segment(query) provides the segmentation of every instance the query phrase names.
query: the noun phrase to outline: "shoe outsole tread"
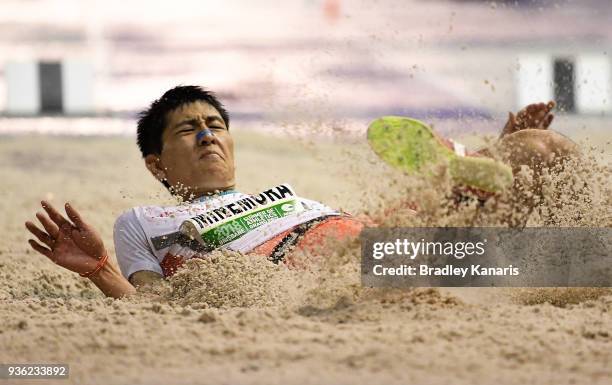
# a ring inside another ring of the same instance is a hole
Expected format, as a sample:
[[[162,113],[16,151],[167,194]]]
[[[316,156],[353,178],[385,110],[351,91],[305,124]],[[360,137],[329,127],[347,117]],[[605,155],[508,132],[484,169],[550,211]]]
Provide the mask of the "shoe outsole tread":
[[[368,128],[367,136],[370,146],[379,157],[390,165],[412,175],[426,172],[438,164],[444,163],[448,165],[450,175],[456,183],[494,193],[498,192],[511,185],[513,181],[512,171],[510,167],[496,160],[484,157],[460,156],[448,147],[439,139],[431,128],[424,123],[415,119],[397,116],[385,116],[372,122]]]

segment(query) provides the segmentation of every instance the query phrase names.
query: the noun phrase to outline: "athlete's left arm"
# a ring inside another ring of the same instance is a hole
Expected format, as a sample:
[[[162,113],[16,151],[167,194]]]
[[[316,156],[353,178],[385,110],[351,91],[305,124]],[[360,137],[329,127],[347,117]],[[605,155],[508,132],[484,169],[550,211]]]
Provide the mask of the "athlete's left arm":
[[[540,129],[544,130],[548,129],[554,118],[552,111],[556,106],[555,101],[550,101],[547,103],[537,103],[531,104],[522,109],[516,114],[509,112],[508,119],[500,134],[499,139],[501,139],[509,135],[525,129]],[[475,151],[476,154],[488,157],[493,157],[493,153],[489,147],[484,147]]]
[[[531,104],[519,111],[516,115],[509,111],[509,117],[501,133],[500,138],[524,129],[548,129],[554,118],[552,111],[556,105],[555,101],[550,101],[547,103],[537,103]]]

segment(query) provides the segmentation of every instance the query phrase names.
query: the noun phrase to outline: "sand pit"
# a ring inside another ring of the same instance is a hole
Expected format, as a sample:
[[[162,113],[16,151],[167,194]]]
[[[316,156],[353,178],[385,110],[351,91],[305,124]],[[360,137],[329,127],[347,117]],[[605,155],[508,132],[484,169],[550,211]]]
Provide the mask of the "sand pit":
[[[131,206],[173,201],[147,173],[130,138],[79,138],[23,137],[2,139],[0,156],[2,225],[3,240],[0,245],[0,363],[53,362],[70,364],[70,379],[55,381],[60,384],[191,384],[195,383],[248,384],[364,384],[368,383],[477,384],[552,384],[609,383],[612,376],[612,295],[608,289],[440,289],[380,290],[361,288],[359,277],[359,246],[357,241],[328,248],[317,268],[309,272],[291,271],[264,261],[233,253],[218,253],[208,261],[191,261],[172,279],[147,293],[123,300],[105,299],[90,282],[58,267],[28,248],[24,221],[33,217],[41,198],[59,204],[68,200],[100,231],[108,249],[112,251],[112,224],[119,213]],[[391,172],[362,155],[363,165],[353,162],[363,148],[351,148],[347,159],[339,145],[323,144],[315,148],[278,139],[273,142],[254,134],[236,133],[239,189],[252,192],[279,182],[290,182],[301,195],[358,213],[380,214],[395,196],[407,193],[402,177],[390,177],[386,186],[362,186],[353,175],[366,176]],[[565,208],[549,205],[545,217],[532,217],[531,224],[611,226],[608,177],[585,193],[579,173],[574,173],[584,215],[561,215]],[[434,195],[421,195],[423,214],[406,222],[401,212],[386,219],[388,224],[436,224],[442,211]],[[485,224],[498,219],[486,213],[469,217],[470,224]],[[443,221],[460,224],[460,219],[446,212]],[[291,143],[296,150],[289,159],[285,151]],[[275,165],[262,174],[260,164]],[[412,184],[409,191],[422,191],[422,186]],[[20,384],[53,382],[20,380]]]

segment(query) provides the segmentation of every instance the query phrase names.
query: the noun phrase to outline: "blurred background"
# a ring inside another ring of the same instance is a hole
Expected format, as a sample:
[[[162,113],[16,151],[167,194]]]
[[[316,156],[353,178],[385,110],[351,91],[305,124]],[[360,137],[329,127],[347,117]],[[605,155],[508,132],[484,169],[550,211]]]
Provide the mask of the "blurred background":
[[[0,1],[0,134],[43,133],[47,134],[134,135],[136,113],[169,88],[178,84],[200,84],[218,93],[231,112],[233,128],[300,135],[335,135],[343,132],[361,137],[369,121],[381,115],[398,114],[424,119],[452,135],[454,131],[496,132],[507,118],[507,112],[536,101],[556,99],[563,114],[554,127],[569,134],[585,128],[610,136],[611,96],[612,3],[607,0],[439,1],[429,0],[296,0],[292,1],[200,0],[151,1],[31,0]]]

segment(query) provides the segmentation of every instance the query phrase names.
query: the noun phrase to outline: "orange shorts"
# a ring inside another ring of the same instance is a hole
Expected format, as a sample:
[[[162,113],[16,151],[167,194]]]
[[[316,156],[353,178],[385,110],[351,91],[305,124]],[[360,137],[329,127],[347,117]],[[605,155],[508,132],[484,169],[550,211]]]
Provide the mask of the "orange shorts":
[[[289,250],[313,251],[327,239],[331,238],[340,241],[350,238],[357,238],[364,226],[364,223],[352,217],[346,216],[333,216],[319,220],[314,220],[297,226],[280,234],[258,246],[249,253],[268,256],[273,262],[278,263],[284,260],[285,255]]]

